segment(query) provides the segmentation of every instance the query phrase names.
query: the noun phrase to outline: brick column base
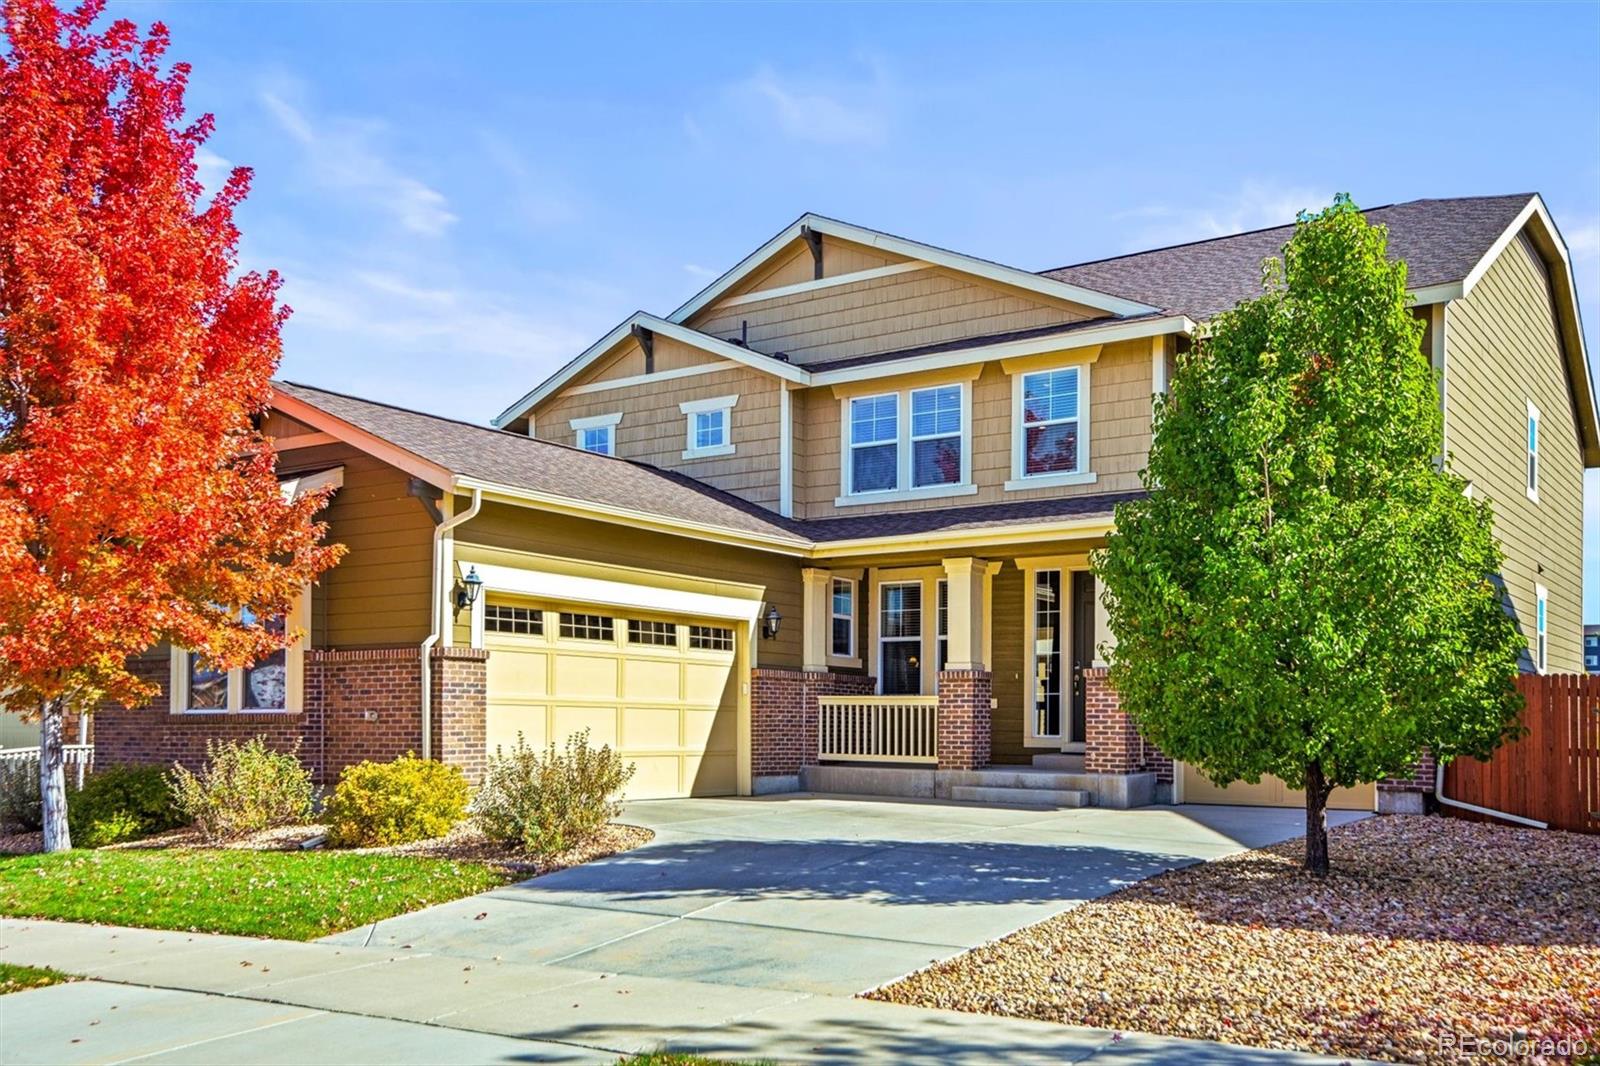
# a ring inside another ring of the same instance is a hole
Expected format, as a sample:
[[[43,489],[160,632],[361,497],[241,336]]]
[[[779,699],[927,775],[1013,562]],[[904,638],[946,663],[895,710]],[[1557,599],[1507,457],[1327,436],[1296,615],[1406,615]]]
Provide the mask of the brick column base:
[[[765,668],[751,670],[751,753],[753,777],[798,775],[802,767],[817,764],[818,738],[818,697],[833,695],[871,695],[875,685],[867,675]]]
[[[1109,670],[1103,666],[1083,670],[1086,698],[1085,771],[1091,773],[1122,774],[1154,772],[1161,783],[1173,782],[1173,761],[1142,736],[1132,720],[1120,707],[1120,698],[1109,682]]]
[[[937,753],[939,770],[958,770],[975,769],[988,765],[991,753],[992,674],[979,670],[946,670],[938,674]]]
[[[439,761],[460,767],[472,783],[480,781],[486,768],[487,748],[487,670],[488,650],[465,647],[434,648],[431,667],[432,755]]]

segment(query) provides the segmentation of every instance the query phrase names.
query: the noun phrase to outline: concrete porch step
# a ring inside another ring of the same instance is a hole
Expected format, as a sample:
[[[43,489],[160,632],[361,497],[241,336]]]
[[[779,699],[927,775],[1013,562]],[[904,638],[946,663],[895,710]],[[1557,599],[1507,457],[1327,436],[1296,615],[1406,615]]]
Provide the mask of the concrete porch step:
[[[1013,787],[956,785],[949,788],[950,799],[961,801],[1023,807],[1069,808],[1093,806],[1092,792],[1084,789],[1056,789],[1033,787]]]
[[[1083,773],[1085,768],[1084,755],[1080,753],[1051,753],[1032,756],[1032,764],[1038,768],[1064,772]]]
[[[994,766],[973,770],[944,772],[945,779],[951,786],[963,786],[1014,789],[1062,790],[1094,790],[1098,783],[1097,775],[1049,770],[1025,765],[1010,766]]]

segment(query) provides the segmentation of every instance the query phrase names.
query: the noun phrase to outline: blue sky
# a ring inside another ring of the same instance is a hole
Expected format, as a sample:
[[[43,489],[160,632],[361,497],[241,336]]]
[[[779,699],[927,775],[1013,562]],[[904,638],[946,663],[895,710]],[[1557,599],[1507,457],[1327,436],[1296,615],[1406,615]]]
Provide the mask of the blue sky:
[[[285,377],[482,421],[637,308],[665,313],[806,209],[1033,269],[1282,222],[1347,190],[1364,206],[1426,196],[1542,191],[1575,256],[1591,350],[1600,329],[1600,4],[906,6],[902,5],[467,5],[119,3],[112,12],[172,28],[174,57],[193,63],[190,105],[218,116],[204,169],[214,179],[230,162],[256,168],[255,192],[241,214],[249,265],[278,267],[295,314],[286,330]],[[1589,484],[1587,618],[1600,620],[1600,481]]]

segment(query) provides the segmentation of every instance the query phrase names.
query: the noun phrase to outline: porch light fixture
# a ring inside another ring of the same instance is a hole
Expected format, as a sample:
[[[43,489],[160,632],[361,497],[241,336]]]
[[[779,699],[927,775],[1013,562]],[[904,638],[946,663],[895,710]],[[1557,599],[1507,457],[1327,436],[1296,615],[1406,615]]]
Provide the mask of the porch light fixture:
[[[775,605],[769,605],[767,611],[762,620],[762,636],[767,639],[774,639],[779,634],[782,618]]]
[[[478,575],[473,565],[455,590],[455,606],[458,611],[470,609],[477,599],[484,583],[482,577]]]

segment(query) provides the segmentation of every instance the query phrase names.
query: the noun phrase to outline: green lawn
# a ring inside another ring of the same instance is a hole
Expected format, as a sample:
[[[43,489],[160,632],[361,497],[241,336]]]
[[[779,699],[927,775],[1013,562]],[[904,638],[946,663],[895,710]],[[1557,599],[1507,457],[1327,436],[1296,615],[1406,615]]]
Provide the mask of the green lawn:
[[[51,969],[34,967],[0,962],[0,995],[43,987],[71,980],[70,976]]]
[[[81,850],[54,854],[0,858],[0,915],[307,940],[491,888],[509,880],[511,876],[491,867],[438,859],[329,852]]]

